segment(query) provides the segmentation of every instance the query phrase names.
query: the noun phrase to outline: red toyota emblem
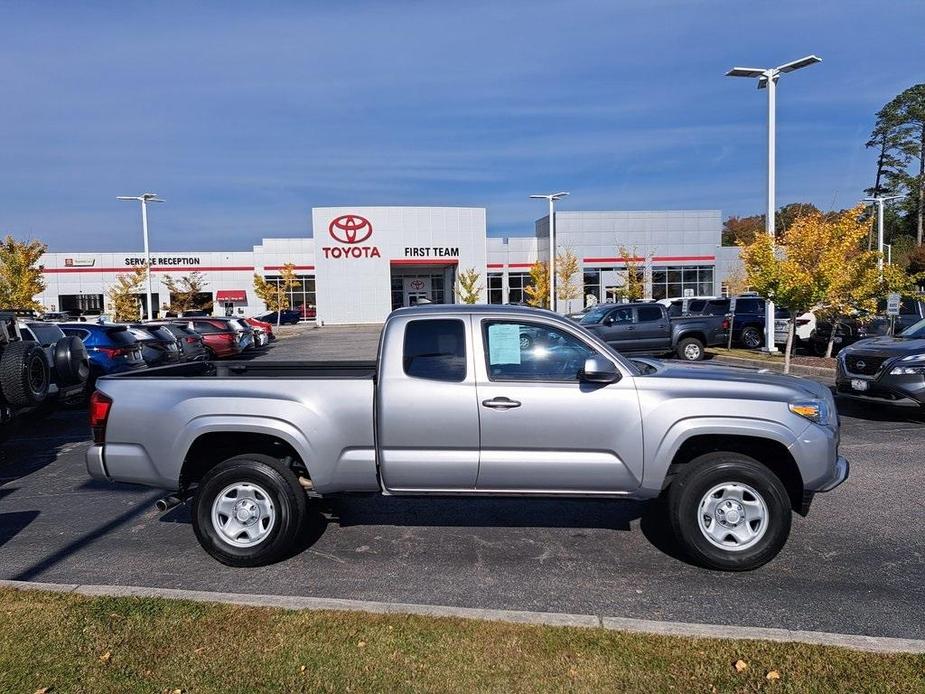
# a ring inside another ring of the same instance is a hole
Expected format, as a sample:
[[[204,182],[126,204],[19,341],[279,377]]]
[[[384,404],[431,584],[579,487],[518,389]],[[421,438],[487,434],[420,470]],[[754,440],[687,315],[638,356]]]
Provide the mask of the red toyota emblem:
[[[355,244],[360,243],[368,239],[371,235],[373,230],[370,221],[359,215],[348,214],[339,217],[332,220],[329,226],[329,234],[336,240],[345,244]]]
[[[418,291],[423,289],[425,284],[423,280],[419,279],[415,279],[410,282],[411,288]]]

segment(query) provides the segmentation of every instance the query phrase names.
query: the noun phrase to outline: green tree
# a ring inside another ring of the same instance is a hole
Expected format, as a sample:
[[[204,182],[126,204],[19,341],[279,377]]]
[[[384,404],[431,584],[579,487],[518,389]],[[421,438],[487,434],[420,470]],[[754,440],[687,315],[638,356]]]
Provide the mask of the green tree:
[[[454,293],[460,302],[466,304],[474,304],[478,302],[482,288],[479,284],[480,274],[473,268],[469,268],[458,275]]]
[[[556,259],[556,291],[557,299],[566,301],[566,312],[571,313],[571,301],[581,297],[581,288],[577,279],[581,271],[579,259],[569,247],[559,252]]]
[[[42,309],[41,304],[35,300],[35,296],[42,293],[46,286],[42,276],[42,270],[39,261],[48,248],[45,244],[37,240],[19,241],[8,234],[0,243],[0,307],[12,309]]]
[[[878,176],[874,188],[878,192],[907,193],[909,198],[905,206],[913,222],[917,243],[921,246],[925,232],[925,83],[919,83],[905,90],[895,97],[878,112],[873,132],[868,144],[878,149]]]
[[[163,306],[166,310],[179,315],[187,311],[196,310],[212,310],[212,301],[201,301],[204,289],[208,284],[205,280],[205,275],[201,272],[195,271],[187,275],[175,279],[169,275],[163,276],[163,283],[168,289],[170,301]]]
[[[549,300],[550,288],[548,263],[537,261],[531,267],[529,272],[531,279],[531,284],[523,289],[528,297],[528,303],[532,306],[540,308],[549,308]]]
[[[289,291],[294,288],[300,287],[301,283],[295,273],[295,264],[286,262],[281,269],[280,280],[269,280],[255,273],[253,285],[257,295],[265,304],[268,310],[277,313],[277,325],[281,325],[281,312],[290,307],[289,296]]]
[[[131,273],[122,274],[117,276],[115,284],[108,289],[106,293],[110,306],[110,310],[116,322],[138,321],[141,316],[141,305],[137,295],[146,281],[148,269],[144,264],[136,267]]]

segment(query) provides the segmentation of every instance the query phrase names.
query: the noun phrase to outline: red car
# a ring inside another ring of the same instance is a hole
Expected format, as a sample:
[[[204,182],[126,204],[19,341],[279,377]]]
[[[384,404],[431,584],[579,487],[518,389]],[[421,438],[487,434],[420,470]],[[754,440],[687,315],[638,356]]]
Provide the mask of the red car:
[[[190,327],[194,331],[201,335],[210,360],[237,356],[242,352],[237,331],[225,320],[202,317],[195,317],[191,319],[177,319],[173,322]]]
[[[300,316],[302,320],[314,320],[316,317],[316,308],[312,306],[302,304],[299,308]]]
[[[259,328],[266,333],[270,341],[277,339],[273,332],[271,323],[263,321],[253,317],[243,319],[251,326]]]

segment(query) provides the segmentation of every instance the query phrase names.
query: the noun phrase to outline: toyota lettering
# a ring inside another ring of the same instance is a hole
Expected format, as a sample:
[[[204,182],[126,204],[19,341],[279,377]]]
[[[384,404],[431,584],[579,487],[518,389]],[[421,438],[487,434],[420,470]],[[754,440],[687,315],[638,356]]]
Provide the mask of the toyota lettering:
[[[377,246],[359,245],[371,237],[373,229],[369,220],[359,215],[348,214],[337,217],[330,222],[328,230],[330,237],[344,246],[322,247],[325,258],[377,258],[382,257]]]

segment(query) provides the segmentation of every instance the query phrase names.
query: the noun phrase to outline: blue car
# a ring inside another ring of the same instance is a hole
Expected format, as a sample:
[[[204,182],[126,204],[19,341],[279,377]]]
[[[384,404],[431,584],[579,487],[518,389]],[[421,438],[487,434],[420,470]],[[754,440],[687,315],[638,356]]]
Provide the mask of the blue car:
[[[87,393],[94,391],[96,379],[101,376],[139,369],[146,367],[140,344],[124,325],[98,324],[82,322],[78,323],[58,323],[65,335],[78,337],[84,344],[90,360],[90,372],[87,384]]]

